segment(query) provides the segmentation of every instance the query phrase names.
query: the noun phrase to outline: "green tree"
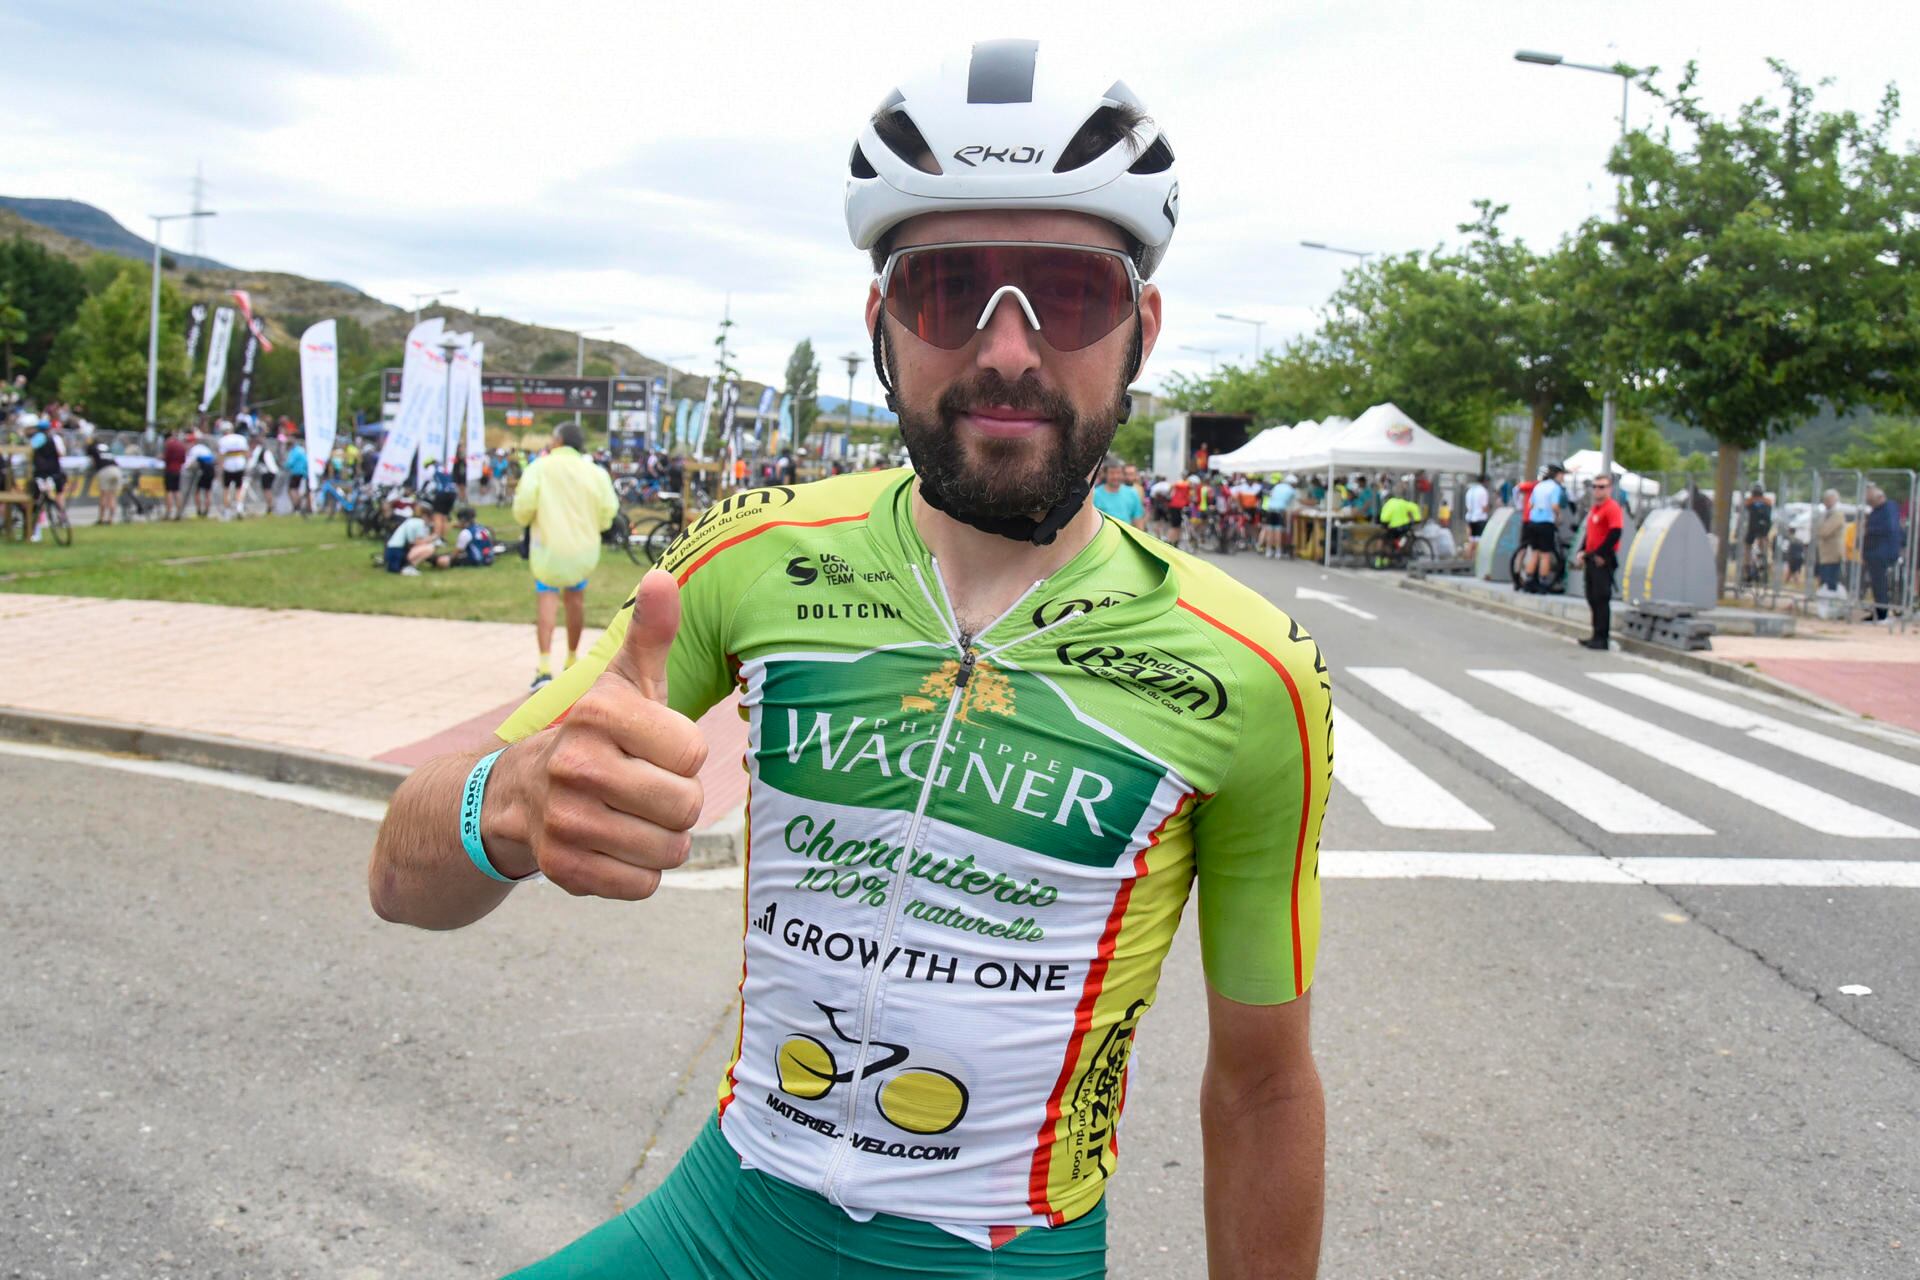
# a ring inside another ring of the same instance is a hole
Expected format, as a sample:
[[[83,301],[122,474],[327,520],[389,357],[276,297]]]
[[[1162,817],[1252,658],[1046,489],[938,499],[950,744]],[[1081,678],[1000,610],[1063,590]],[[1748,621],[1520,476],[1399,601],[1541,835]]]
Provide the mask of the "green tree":
[[[1909,417],[1877,416],[1870,425],[1858,432],[1855,441],[1834,455],[1834,464],[1844,468],[1920,470],[1920,419]]]
[[[11,382],[13,374],[13,358],[16,345],[24,342],[29,334],[25,312],[13,304],[11,292],[5,282],[0,282],[0,376]]]
[[[1294,338],[1246,368],[1232,363],[1199,378],[1173,374],[1164,382],[1163,396],[1171,408],[1249,414],[1260,424],[1290,423],[1340,414],[1351,417],[1370,403],[1361,371],[1317,337]],[[1143,423],[1147,456],[1151,451],[1152,423]],[[1136,426],[1129,422],[1121,430]]]
[[[1784,104],[1755,98],[1729,120],[1710,115],[1695,94],[1696,68],[1690,64],[1671,93],[1660,88],[1649,73],[1642,86],[1665,106],[1670,120],[1660,132],[1638,131],[1617,147],[1609,167],[1625,181],[1620,217],[1590,223],[1583,238],[1607,278],[1592,282],[1617,300],[1617,322],[1606,335],[1606,364],[1626,370],[1648,401],[1705,430],[1717,443],[1715,515],[1723,572],[1740,452],[1831,406],[1912,400],[1920,378],[1920,242],[1911,221],[1920,200],[1920,152],[1897,150],[1889,138],[1898,113],[1898,94],[1890,87],[1874,119],[1814,109],[1815,92],[1778,61],[1771,63],[1785,90]]]
[[[1668,441],[1652,418],[1639,414],[1621,415],[1616,427],[1615,460],[1620,467],[1644,475],[1681,470],[1681,456],[1677,447]]]
[[[33,376],[35,389],[44,394],[53,394],[58,382],[41,382],[57,338],[72,322],[88,292],[80,267],[18,235],[0,244],[0,290],[20,312],[24,335],[12,340],[4,354],[6,376],[11,377],[23,367]]]
[[[144,422],[149,315],[148,268],[130,261],[120,265],[116,279],[83,302],[72,324],[59,339],[53,359],[62,367],[58,394],[108,430],[139,430]],[[185,348],[186,308],[179,294],[163,279],[161,291],[161,330],[157,414],[162,424],[180,420],[188,413],[189,379]]]
[[[792,410],[794,426],[794,439],[789,443],[797,445],[805,440],[819,415],[817,394],[821,369],[809,339],[803,339],[795,346],[787,364],[785,378],[785,392],[792,397]]]

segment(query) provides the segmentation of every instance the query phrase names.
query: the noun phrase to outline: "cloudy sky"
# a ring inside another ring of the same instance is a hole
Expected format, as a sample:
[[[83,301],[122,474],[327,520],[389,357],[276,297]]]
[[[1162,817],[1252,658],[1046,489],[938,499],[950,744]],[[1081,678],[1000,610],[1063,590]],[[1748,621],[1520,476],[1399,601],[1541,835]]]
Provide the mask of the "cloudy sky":
[[[601,326],[650,355],[703,365],[728,295],[746,375],[777,382],[794,341],[810,336],[822,357],[868,350],[859,317],[868,275],[841,222],[841,175],[857,125],[903,72],[985,37],[1070,41],[1129,83],[1165,125],[1179,160],[1183,222],[1161,274],[1168,326],[1143,381],[1187,370],[1250,354],[1253,332],[1215,313],[1264,319],[1267,346],[1307,328],[1348,260],[1298,247],[1307,238],[1369,251],[1426,247],[1448,238],[1482,195],[1511,205],[1510,227],[1532,242],[1548,243],[1612,200],[1602,163],[1617,130],[1617,79],[1513,62],[1516,47],[1671,69],[1699,59],[1708,103],[1724,111],[1771,86],[1766,57],[1784,57],[1809,78],[1833,77],[1825,102],[1869,111],[1887,82],[1912,71],[1915,34],[1909,0],[1812,5],[1761,0],[1345,2],[905,4],[395,4],[381,0],[151,4],[128,0],[0,0],[0,47],[9,50],[0,106],[0,194],[84,199],[145,236],[145,215],[187,208],[194,165],[203,163],[217,217],[204,224],[202,252],[230,263],[346,281],[400,305],[412,291],[457,286],[461,304],[550,325]],[[1636,92],[1630,120],[1644,123],[1652,103]],[[829,362],[823,389],[843,387]]]

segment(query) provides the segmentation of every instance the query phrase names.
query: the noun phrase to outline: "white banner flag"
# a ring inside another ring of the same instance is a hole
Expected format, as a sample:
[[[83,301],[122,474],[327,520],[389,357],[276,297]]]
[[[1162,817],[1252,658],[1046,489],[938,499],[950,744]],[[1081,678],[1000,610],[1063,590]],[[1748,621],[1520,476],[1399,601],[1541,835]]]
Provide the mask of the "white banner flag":
[[[470,345],[468,367],[469,384],[466,399],[466,471],[469,501],[477,501],[480,479],[486,467],[486,456],[484,432],[484,408],[482,382],[485,341],[476,341]]]
[[[437,345],[444,328],[444,319],[436,317],[421,322],[409,333],[403,358],[401,401],[378,460],[372,483],[383,488],[405,483],[426,429],[443,415],[446,384],[446,362]]]
[[[229,347],[234,324],[235,313],[233,308],[223,306],[216,309],[209,338],[208,355],[202,396],[199,405],[200,412],[204,413],[224,388]]]
[[[329,459],[336,435],[338,412],[338,361],[335,320],[316,322],[301,335],[299,347],[305,435],[310,480],[317,485]]]

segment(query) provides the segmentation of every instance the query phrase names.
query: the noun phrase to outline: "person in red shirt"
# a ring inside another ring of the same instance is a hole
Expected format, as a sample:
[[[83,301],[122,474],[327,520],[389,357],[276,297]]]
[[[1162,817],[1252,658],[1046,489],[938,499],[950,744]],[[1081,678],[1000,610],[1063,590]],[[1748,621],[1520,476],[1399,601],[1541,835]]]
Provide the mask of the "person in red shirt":
[[[188,454],[188,443],[177,429],[168,433],[163,445],[164,519],[178,519],[182,514],[181,478]]]
[[[1573,559],[1572,567],[1585,569],[1586,597],[1591,611],[1593,635],[1582,644],[1590,649],[1606,650],[1609,646],[1611,596],[1624,524],[1622,510],[1612,495],[1612,480],[1602,475],[1591,483],[1592,501],[1586,520],[1584,538]]]

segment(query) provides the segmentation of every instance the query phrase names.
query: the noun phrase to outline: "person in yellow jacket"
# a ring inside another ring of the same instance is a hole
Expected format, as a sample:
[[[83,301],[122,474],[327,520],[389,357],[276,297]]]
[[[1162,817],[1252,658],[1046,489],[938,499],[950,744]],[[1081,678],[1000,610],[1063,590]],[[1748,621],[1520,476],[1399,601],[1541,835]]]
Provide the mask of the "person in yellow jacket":
[[[558,427],[555,447],[527,467],[515,493],[512,510],[516,521],[529,530],[529,561],[535,582],[539,660],[532,687],[537,689],[552,680],[550,653],[558,598],[565,601],[567,636],[567,668],[574,665],[584,622],[584,596],[590,574],[598,562],[602,532],[609,527],[619,508],[609,472],[581,453],[585,438],[581,426],[570,423]]]

